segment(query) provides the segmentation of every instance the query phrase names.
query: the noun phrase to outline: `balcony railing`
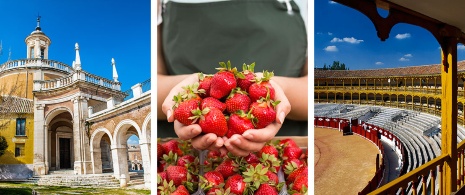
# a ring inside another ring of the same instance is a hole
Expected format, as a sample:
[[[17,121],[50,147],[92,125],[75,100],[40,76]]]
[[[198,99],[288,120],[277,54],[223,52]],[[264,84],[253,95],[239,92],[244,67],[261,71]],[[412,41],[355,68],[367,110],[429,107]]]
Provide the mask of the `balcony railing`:
[[[35,91],[39,91],[50,90],[70,85],[78,81],[83,81],[91,83],[108,88],[115,90],[120,90],[120,83],[116,82],[88,73],[84,71],[75,71],[74,73],[68,76],[56,79],[48,80],[35,80],[33,90]]]
[[[55,69],[69,73],[71,73],[75,70],[73,68],[63,63],[57,61],[44,59],[37,58],[35,59],[22,59],[10,61],[8,61],[0,65],[0,72],[1,72],[18,68],[33,67],[48,68]]]

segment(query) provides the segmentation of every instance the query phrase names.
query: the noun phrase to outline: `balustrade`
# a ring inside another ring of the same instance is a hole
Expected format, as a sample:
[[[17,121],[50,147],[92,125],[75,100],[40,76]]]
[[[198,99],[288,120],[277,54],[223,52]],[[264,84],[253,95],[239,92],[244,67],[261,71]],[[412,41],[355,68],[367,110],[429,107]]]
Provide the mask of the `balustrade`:
[[[38,81],[34,81],[34,91],[47,90],[54,89],[67,86],[72,84],[75,82],[79,81],[83,81],[91,83],[115,90],[120,90],[120,83],[109,80],[83,71],[77,71],[65,77],[62,77],[57,79]]]
[[[75,70],[73,68],[63,63],[57,61],[44,59],[20,59],[18,60],[8,61],[0,65],[0,72],[1,72],[18,68],[32,67],[49,68],[55,69],[69,73],[71,73]]]

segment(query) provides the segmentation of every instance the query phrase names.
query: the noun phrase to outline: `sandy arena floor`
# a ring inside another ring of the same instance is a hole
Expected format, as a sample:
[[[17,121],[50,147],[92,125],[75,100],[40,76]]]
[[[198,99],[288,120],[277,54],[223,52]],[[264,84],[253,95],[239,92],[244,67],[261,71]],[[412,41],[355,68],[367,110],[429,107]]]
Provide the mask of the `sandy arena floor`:
[[[376,154],[380,152],[372,143],[357,135],[353,135],[343,136],[342,133],[334,129],[315,128],[315,135],[314,164],[315,168],[314,172],[315,182],[314,186],[316,195],[352,194],[356,195],[360,191],[367,185],[369,180],[375,175]]]

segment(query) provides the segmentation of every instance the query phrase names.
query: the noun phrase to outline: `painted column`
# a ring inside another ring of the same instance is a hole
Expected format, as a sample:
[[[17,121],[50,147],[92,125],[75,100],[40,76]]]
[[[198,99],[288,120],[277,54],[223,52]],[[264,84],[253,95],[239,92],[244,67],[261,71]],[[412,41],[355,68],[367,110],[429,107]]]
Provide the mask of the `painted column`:
[[[441,98],[441,154],[447,154],[449,157],[444,164],[443,171],[444,177],[442,177],[444,182],[442,185],[445,194],[450,194],[456,191],[457,187],[457,113],[458,115],[457,106],[457,42],[455,38],[451,37],[443,37],[442,48],[441,57],[442,55],[441,78],[441,89],[442,93]]]
[[[34,175],[43,175],[48,174],[48,167],[47,167],[45,159],[47,154],[45,150],[47,145],[45,135],[46,137],[46,131],[44,117],[44,105],[42,104],[36,104],[34,108],[34,152],[33,167]]]
[[[144,173],[144,178],[145,186],[148,187],[152,187],[150,186],[151,182],[150,177],[151,177],[150,166],[150,154],[149,150],[150,146],[150,141],[149,141],[146,139],[141,139],[139,142],[141,153],[143,164],[142,162]]]
[[[80,96],[72,99],[73,103],[73,134],[74,156],[74,173],[79,175],[84,174],[92,174],[92,164],[90,154],[89,136],[85,124],[85,120],[88,116],[88,108],[87,99]]]

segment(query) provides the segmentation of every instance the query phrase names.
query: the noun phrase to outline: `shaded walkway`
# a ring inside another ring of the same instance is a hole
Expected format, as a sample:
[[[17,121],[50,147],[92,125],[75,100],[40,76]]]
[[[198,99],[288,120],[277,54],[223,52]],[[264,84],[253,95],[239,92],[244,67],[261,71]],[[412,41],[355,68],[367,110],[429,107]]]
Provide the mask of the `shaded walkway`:
[[[399,158],[393,148],[395,148],[384,141],[381,141],[384,147],[384,158],[385,168],[384,177],[382,182],[380,186],[381,186],[399,177],[400,170],[398,170],[399,164]]]

